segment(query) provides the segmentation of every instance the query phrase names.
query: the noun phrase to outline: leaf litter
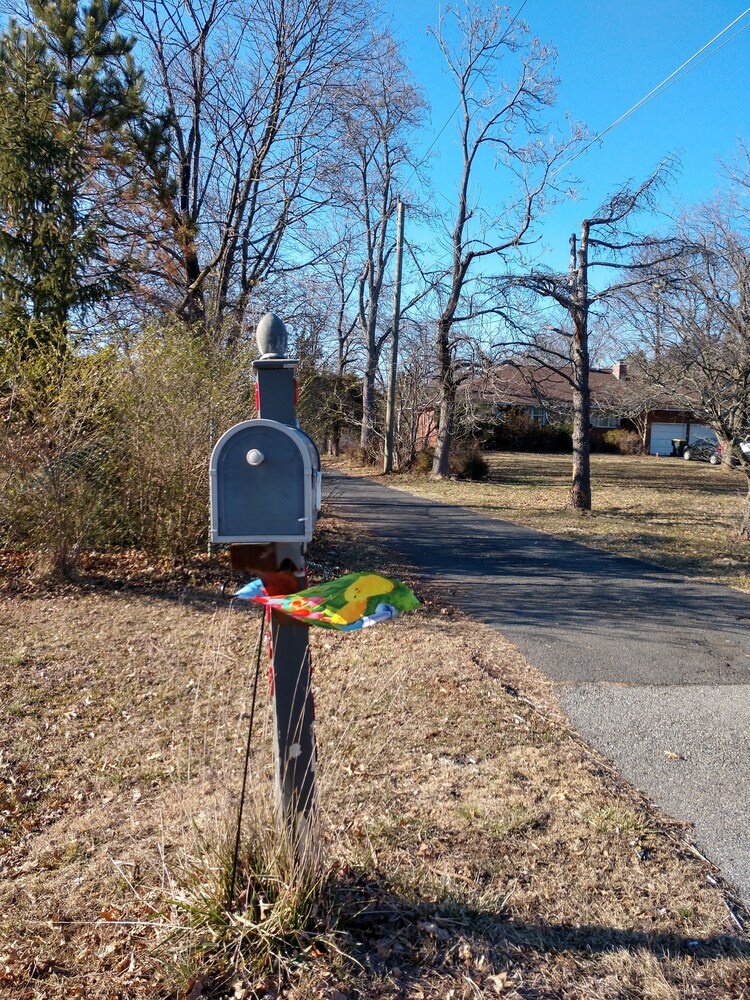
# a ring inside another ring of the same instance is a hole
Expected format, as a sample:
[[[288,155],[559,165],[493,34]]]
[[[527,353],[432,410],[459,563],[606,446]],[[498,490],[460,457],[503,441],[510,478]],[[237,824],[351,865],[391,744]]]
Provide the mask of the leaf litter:
[[[228,975],[169,949],[183,915],[172,906],[187,862],[224,839],[233,822],[250,692],[249,662],[259,618],[220,599],[217,572],[202,566],[164,577],[132,567],[126,587],[111,588],[114,561],[91,569],[80,584],[39,595],[17,588],[0,603],[3,725],[0,748],[0,992],[18,998],[267,997],[374,998],[564,997],[739,998],[750,996],[750,952],[743,909],[680,824],[658,813],[570,728],[545,679],[502,637],[434,600],[405,567],[393,567],[386,552],[324,520],[314,560],[330,572],[373,568],[408,581],[426,602],[419,614],[359,636],[312,635],[327,903],[301,940],[302,948],[264,971],[240,964]],[[255,798],[267,802],[271,794],[269,709],[266,698],[251,763]]]

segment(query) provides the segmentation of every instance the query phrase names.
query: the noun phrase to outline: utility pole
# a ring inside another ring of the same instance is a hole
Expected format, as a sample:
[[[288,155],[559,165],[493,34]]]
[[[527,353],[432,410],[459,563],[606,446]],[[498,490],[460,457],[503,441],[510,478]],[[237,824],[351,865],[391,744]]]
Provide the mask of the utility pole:
[[[397,235],[393,316],[391,330],[391,352],[387,396],[386,425],[384,455],[384,472],[389,474],[393,470],[393,447],[395,412],[395,401],[400,313],[403,246],[404,204],[399,197],[397,209]]]
[[[590,448],[590,365],[588,335],[589,292],[588,275],[590,219],[582,219],[580,240],[576,252],[576,235],[572,234],[570,240],[570,271],[572,283],[571,305],[567,309],[573,321],[574,332],[571,345],[571,357],[573,372],[573,430],[572,434],[573,472],[570,500],[573,509],[591,511]]]

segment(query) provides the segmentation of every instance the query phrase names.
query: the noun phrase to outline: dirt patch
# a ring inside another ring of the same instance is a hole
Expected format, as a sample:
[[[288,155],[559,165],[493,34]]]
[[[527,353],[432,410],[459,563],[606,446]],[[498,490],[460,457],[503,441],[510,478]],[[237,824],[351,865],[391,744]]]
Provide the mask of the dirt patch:
[[[0,777],[0,993],[18,998],[201,996],[327,998],[508,997],[661,998],[750,996],[750,942],[738,925],[743,914],[716,871],[691,850],[683,827],[658,814],[569,728],[544,679],[499,635],[434,602],[412,579],[425,601],[422,611],[355,636],[312,630],[329,916],[337,913],[333,949],[314,943],[270,975],[246,970],[224,985],[186,965],[178,943],[180,916],[172,904],[195,862],[233,832],[251,689],[251,660],[260,620],[257,612],[222,601],[217,585],[223,568],[164,581],[156,570],[114,574],[100,566],[77,585],[48,593],[6,593],[0,605],[1,708]],[[320,571],[389,570],[387,554],[326,521],[313,561]],[[269,706],[264,696],[251,761],[253,803],[270,800]]]

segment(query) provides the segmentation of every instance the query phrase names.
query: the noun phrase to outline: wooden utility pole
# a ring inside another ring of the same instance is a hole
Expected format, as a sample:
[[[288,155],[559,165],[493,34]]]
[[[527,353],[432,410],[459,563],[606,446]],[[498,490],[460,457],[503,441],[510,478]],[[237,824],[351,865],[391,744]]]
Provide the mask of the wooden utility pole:
[[[400,314],[403,244],[404,214],[404,205],[399,197],[397,209],[397,235],[393,316],[391,330],[391,351],[387,397],[386,424],[384,454],[384,473],[392,473],[393,465],[393,447],[395,412],[395,402]]]

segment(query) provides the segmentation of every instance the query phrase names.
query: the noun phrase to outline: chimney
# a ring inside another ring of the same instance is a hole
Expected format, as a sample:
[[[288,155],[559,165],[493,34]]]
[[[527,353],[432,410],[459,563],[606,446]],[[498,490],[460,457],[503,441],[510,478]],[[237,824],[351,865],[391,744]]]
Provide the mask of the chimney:
[[[627,370],[627,365],[624,360],[620,360],[614,364],[612,370],[614,377],[618,379],[618,380],[626,378],[628,373]]]

